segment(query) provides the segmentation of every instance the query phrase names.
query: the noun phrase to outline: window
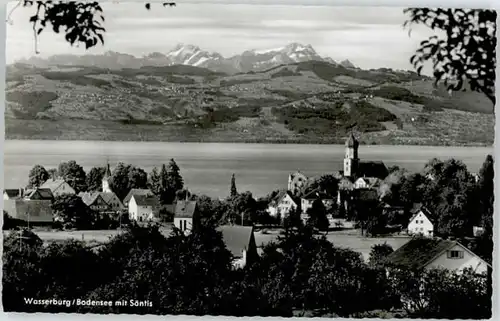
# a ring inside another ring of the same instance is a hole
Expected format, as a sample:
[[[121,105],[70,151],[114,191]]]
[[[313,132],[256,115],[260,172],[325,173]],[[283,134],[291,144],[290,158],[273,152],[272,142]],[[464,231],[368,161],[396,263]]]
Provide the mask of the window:
[[[184,231],[187,230],[187,220],[184,220]]]
[[[447,251],[447,258],[452,259],[460,259],[464,257],[464,252],[462,251],[454,250],[450,250],[452,251]]]

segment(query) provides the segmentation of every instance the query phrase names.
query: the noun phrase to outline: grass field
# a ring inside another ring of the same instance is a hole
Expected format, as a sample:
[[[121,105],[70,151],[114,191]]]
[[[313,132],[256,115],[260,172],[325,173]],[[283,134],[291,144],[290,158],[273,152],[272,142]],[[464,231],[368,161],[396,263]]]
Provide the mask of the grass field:
[[[405,244],[410,239],[407,237],[392,237],[368,238],[359,236],[359,231],[355,230],[349,230],[351,231],[329,232],[326,238],[336,246],[350,249],[362,254],[364,259],[368,260],[370,251],[372,246],[378,244],[386,243],[392,246],[394,250]],[[61,231],[33,230],[44,242],[62,241],[70,239],[81,240],[90,243],[105,243],[111,238],[123,232],[119,230],[102,230],[80,231]],[[274,230],[264,234],[257,232],[254,234],[257,246],[260,247],[272,241],[276,240],[279,234],[279,230]],[[169,228],[162,228],[161,231],[166,237],[173,231]]]

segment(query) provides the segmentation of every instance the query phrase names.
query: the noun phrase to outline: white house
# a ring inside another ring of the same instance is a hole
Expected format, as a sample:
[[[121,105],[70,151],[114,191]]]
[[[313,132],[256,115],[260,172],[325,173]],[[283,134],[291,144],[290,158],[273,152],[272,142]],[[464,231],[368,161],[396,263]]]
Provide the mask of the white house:
[[[153,221],[158,219],[158,209],[159,205],[158,200],[156,196],[150,195],[133,195],[128,203],[129,219],[140,222],[149,221]]]
[[[411,240],[395,251],[387,257],[388,262],[394,267],[412,269],[425,269],[440,268],[447,269],[456,273],[461,273],[464,269],[469,268],[473,269],[477,274],[485,273],[490,265],[463,245],[456,241],[426,238],[416,238]]]
[[[268,207],[268,212],[271,216],[276,217],[280,214],[282,219],[289,214],[293,209],[297,209],[300,205],[300,201],[296,199],[290,191],[282,191],[271,201]]]
[[[414,215],[410,218],[409,223],[407,229],[409,235],[419,235],[429,237],[433,237],[434,232],[434,228],[433,224],[428,217],[430,214],[428,210],[424,206],[414,211]]]
[[[197,205],[196,201],[190,201],[186,200],[184,201],[179,201],[175,204],[174,217],[174,226],[186,234],[190,234],[189,233],[198,222],[198,216]]]
[[[153,196],[154,194],[148,189],[131,189],[124,199],[123,200],[123,205],[128,208],[129,202],[131,200],[132,196],[136,195]]]
[[[41,189],[50,189],[54,197],[55,197],[66,194],[71,194],[75,195],[76,193],[74,189],[65,181],[62,179],[50,179],[40,186]]]
[[[354,183],[354,188],[357,189],[378,188],[381,182],[381,180],[379,178],[373,177],[359,177]]]

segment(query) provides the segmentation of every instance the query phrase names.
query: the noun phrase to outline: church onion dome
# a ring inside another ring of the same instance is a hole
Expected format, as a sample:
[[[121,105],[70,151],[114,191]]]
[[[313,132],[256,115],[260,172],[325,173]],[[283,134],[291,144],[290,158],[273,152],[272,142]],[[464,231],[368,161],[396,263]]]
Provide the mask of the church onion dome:
[[[345,144],[347,148],[348,147],[358,147],[359,143],[355,137],[354,136],[352,132],[347,139]]]

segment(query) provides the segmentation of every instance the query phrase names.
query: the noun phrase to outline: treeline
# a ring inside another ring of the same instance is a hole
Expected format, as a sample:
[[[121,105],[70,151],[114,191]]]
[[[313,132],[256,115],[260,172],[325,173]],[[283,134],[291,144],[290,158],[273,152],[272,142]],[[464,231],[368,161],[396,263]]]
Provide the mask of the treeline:
[[[464,163],[455,159],[451,159],[444,161],[437,159],[430,160],[421,172],[409,172],[396,166],[391,168],[391,173],[380,185],[378,189],[380,200],[357,202],[350,208],[346,214],[350,219],[357,221],[362,229],[369,234],[374,235],[388,233],[387,226],[393,226],[398,225],[406,227],[412,215],[415,203],[428,210],[427,215],[433,224],[434,228],[434,234],[441,237],[458,239],[487,261],[492,263],[493,241],[493,207],[494,197],[493,184],[494,180],[493,157],[488,155],[477,175],[470,173]],[[483,227],[484,233],[478,237],[473,237],[473,226]],[[383,206],[387,204],[402,211],[389,210]]]
[[[286,107],[273,107],[272,112],[278,119],[281,122],[285,124],[287,128],[300,134],[330,135],[334,133],[344,134],[351,125],[356,124],[359,131],[366,132],[370,132],[383,130],[386,128],[379,122],[391,121],[395,121],[397,117],[385,109],[377,107],[365,101],[350,101],[350,108],[344,108],[344,102],[337,102],[333,107],[321,106],[316,106],[313,108],[303,106],[294,107],[290,106]]]
[[[192,315],[344,317],[390,317],[483,319],[491,317],[491,299],[489,295],[487,277],[468,272],[458,275],[442,270],[398,272],[386,269],[384,258],[390,251],[373,248],[369,263],[364,262],[360,253],[336,247],[324,237],[317,238],[309,227],[289,228],[273,243],[264,246],[261,257],[243,269],[232,269],[232,255],[227,249],[220,233],[209,225],[202,225],[186,236],[176,230],[166,237],[154,226],[145,227],[131,226],[128,231],[113,238],[108,243],[94,249],[81,242],[72,240],[44,245],[34,233],[24,230],[4,238],[3,293],[2,298],[5,311],[28,312],[128,313],[133,314],[185,314]],[[152,306],[130,307],[28,305],[24,298],[51,298],[105,300],[113,301],[134,299],[151,301]]]

